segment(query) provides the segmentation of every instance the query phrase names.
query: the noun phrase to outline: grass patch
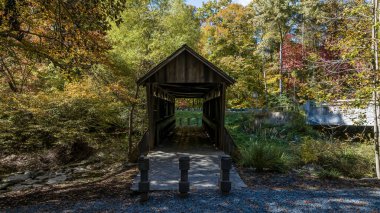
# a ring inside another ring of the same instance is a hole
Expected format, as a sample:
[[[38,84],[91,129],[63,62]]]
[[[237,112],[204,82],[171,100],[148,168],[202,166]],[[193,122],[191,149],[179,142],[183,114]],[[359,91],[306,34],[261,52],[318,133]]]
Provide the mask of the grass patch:
[[[255,141],[239,147],[241,155],[241,164],[244,166],[250,166],[256,168],[256,171],[261,172],[265,170],[263,169],[268,169],[272,171],[283,171],[285,168],[285,161],[284,154],[285,156],[284,150],[277,144],[270,141],[261,141],[255,140]]]
[[[320,165],[324,170],[328,171],[337,172],[344,176],[353,178],[370,177],[374,175],[374,163],[372,146],[365,143],[350,143],[337,140],[331,141],[327,141],[307,138],[304,138],[297,151],[301,158],[303,164],[313,164]]]
[[[199,110],[176,110],[175,113],[176,119],[176,123],[180,126],[188,125],[192,126],[196,126],[196,125],[200,126],[202,121],[202,114],[203,112]]]
[[[326,170],[324,169],[317,173],[317,174],[320,179],[325,179],[334,180],[339,179],[339,178],[341,175],[342,174],[338,171],[333,169],[331,170]]]
[[[199,110],[192,111],[190,110],[176,110],[175,112],[175,116],[178,118],[200,118],[200,119],[202,118],[202,114],[203,112]]]

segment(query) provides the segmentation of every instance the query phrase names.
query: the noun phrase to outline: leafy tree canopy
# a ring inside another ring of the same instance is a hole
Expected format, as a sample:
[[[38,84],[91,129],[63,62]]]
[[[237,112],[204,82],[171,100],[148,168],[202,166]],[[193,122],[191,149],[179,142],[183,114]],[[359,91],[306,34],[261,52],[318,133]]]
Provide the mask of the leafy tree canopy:
[[[117,23],[121,23],[120,13],[123,9],[126,2],[125,0],[106,0],[102,1],[96,0],[77,1],[73,0],[44,1],[34,0],[1,0],[0,5],[0,73],[6,77],[6,81],[13,91],[21,91],[25,82],[30,76],[33,69],[35,70],[38,64],[45,62],[50,62],[63,70],[70,75],[77,75],[80,69],[88,69],[91,65],[104,59],[104,52],[109,46],[105,40],[105,33],[110,27],[110,21]]]

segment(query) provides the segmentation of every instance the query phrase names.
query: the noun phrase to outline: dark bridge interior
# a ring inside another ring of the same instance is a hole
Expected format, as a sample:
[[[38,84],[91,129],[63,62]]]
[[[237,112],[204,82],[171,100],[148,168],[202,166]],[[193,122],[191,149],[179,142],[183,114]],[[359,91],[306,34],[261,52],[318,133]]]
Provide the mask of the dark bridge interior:
[[[165,60],[149,71],[146,75],[139,79],[137,83],[146,87],[147,101],[148,129],[141,141],[139,145],[140,153],[145,153],[162,143],[163,140],[168,137],[168,134],[174,131],[176,125],[175,120],[175,98],[203,98],[203,104],[202,128],[207,132],[210,138],[218,148],[224,151],[228,154],[232,153],[234,146],[232,139],[224,126],[225,108],[225,97],[226,87],[232,85],[235,81],[221,70],[212,64],[186,45],[184,45]]]

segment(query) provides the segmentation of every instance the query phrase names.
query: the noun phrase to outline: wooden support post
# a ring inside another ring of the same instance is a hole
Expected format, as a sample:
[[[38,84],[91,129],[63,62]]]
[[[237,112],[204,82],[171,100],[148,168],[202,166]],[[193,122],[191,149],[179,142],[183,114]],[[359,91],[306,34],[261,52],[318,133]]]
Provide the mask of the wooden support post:
[[[154,147],[155,143],[156,136],[155,113],[155,99],[156,99],[153,94],[153,85],[149,83],[146,84],[147,103],[147,107],[148,123],[148,139],[149,149],[151,149]]]
[[[221,193],[223,194],[227,194],[229,193],[231,189],[230,172],[230,171],[232,167],[232,160],[230,156],[228,156],[224,155],[220,157],[220,170],[221,168],[220,175],[219,185]]]
[[[149,163],[149,158],[148,158],[144,156],[140,156],[138,161],[138,165],[140,172],[140,181],[138,187],[139,187],[140,197],[140,202],[146,202],[148,199],[148,193],[150,189],[150,183],[148,179]]]
[[[188,195],[189,189],[189,184],[190,186],[188,179],[188,171],[190,168],[190,160],[189,156],[183,156],[179,158],[179,168],[181,172],[179,183],[179,192],[181,197],[185,197]]]
[[[225,106],[226,108],[225,101],[226,99],[225,94],[226,90],[226,86],[223,82],[223,84],[221,84],[219,106],[219,121],[218,134],[218,138],[219,148],[225,152],[226,154],[225,141],[225,129],[224,125],[225,119]],[[229,152],[228,154],[230,154]]]

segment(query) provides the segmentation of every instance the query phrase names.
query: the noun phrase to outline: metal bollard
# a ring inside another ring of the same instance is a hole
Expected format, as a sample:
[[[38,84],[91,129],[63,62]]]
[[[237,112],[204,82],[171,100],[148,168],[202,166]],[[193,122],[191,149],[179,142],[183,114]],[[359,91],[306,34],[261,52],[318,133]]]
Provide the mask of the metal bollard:
[[[148,158],[144,156],[140,156],[138,161],[138,165],[140,172],[140,181],[138,185],[140,194],[140,202],[146,202],[148,199],[148,193],[150,189],[150,183],[148,179],[149,163],[149,158]]]
[[[183,156],[179,158],[179,168],[181,172],[179,183],[179,192],[181,197],[185,197],[188,195],[189,189],[189,184],[190,186],[188,179],[188,171],[190,168],[190,160],[189,156]]]
[[[232,167],[232,160],[230,156],[221,156],[220,159],[220,170],[221,168],[220,175],[221,176],[220,179],[219,184],[220,190],[222,193],[223,194],[227,194],[229,193],[231,189],[230,172],[230,171]]]

